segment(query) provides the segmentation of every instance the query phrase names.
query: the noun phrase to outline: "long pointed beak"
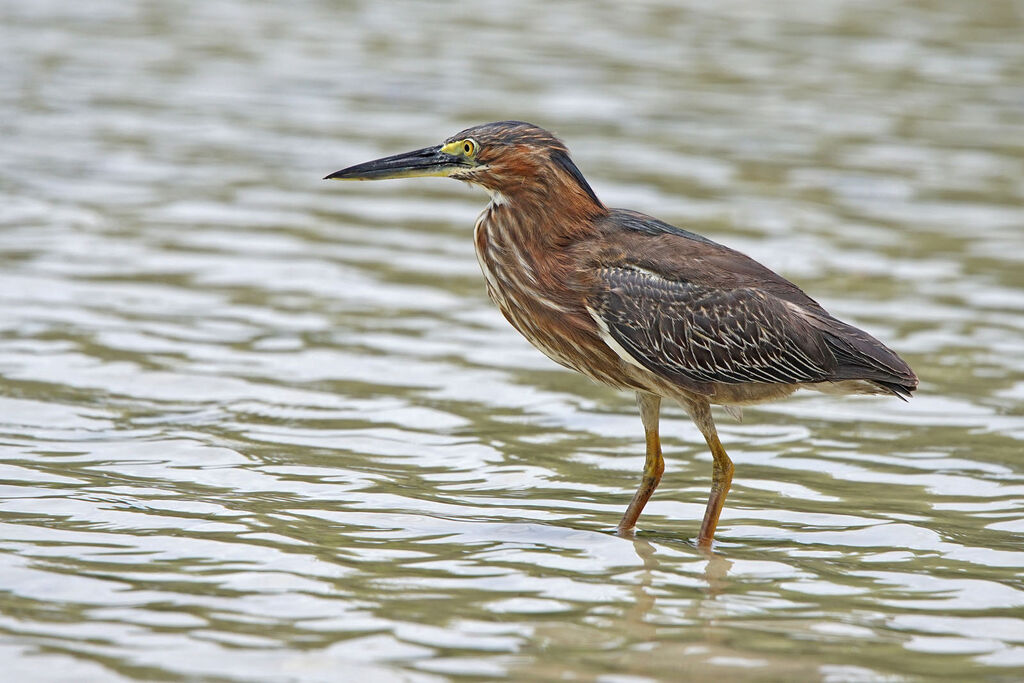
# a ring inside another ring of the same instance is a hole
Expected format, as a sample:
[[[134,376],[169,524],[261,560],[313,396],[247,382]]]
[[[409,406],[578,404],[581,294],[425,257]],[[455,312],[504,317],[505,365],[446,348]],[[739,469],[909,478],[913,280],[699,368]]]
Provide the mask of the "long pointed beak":
[[[414,177],[447,176],[457,169],[467,168],[470,164],[460,157],[441,152],[442,145],[435,146],[387,157],[355,165],[327,175],[324,179],[356,180],[371,180]]]

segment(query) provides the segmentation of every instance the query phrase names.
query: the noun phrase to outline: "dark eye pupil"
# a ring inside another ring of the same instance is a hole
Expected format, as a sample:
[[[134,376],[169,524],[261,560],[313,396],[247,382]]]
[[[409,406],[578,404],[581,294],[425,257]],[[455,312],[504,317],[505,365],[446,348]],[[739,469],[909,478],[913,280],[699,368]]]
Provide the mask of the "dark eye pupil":
[[[464,149],[467,153],[471,152],[472,147],[471,146],[468,142],[464,145]]]

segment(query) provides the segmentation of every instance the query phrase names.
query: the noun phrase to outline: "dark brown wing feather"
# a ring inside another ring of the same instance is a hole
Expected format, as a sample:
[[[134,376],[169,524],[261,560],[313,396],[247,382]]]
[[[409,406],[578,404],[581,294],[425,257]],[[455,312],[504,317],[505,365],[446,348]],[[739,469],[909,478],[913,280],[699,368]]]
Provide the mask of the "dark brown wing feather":
[[[750,288],[723,289],[691,282],[671,280],[649,271],[633,267],[608,267],[598,270],[599,290],[591,301],[591,307],[604,323],[610,335],[641,365],[661,376],[690,383],[800,383],[826,381],[834,376],[836,361],[817,330],[778,298]]]
[[[820,331],[830,351],[837,360],[837,368],[832,380],[861,379],[872,381],[900,398],[907,399],[918,386],[918,379],[907,363],[900,358],[897,354],[866,332],[830,316],[809,312],[811,323]]]
[[[794,383],[852,380],[867,380],[902,398],[909,397],[919,381],[909,366],[894,352],[867,333],[835,318],[794,284],[745,255],[706,238],[636,212],[613,208],[599,225],[600,246],[584,249],[588,275],[580,281],[590,306],[607,326],[609,334],[638,362],[654,373],[694,386],[712,382],[739,383],[751,382]]]

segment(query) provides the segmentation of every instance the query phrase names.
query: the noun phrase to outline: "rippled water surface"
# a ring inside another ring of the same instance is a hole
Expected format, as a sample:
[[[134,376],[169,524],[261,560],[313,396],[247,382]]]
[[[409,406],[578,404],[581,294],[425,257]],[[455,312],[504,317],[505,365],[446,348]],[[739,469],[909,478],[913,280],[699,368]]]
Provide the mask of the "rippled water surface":
[[[733,2],[678,4],[146,1],[0,0],[0,660],[10,680],[606,680],[1019,680],[1024,666],[1024,10],[1020,2]],[[710,458],[695,427],[673,406],[661,425],[669,468],[632,541],[611,533],[641,474],[643,433],[631,399],[558,368],[520,338],[486,300],[469,233],[486,196],[443,179],[360,184],[322,183],[321,176],[355,162],[434,143],[468,125],[503,118],[529,119],[563,135],[596,190],[609,204],[642,210],[740,248],[796,281],[838,315],[869,329],[903,354],[923,379],[914,401],[805,395],[717,420],[738,472],[710,559],[693,546],[710,482]]]

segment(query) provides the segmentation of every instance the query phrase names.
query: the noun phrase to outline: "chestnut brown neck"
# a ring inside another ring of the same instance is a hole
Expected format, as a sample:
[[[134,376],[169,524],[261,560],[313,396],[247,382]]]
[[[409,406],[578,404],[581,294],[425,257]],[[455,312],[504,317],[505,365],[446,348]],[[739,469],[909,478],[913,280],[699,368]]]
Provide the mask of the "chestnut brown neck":
[[[484,184],[492,194],[492,206],[496,209],[500,207],[504,215],[514,216],[519,239],[540,246],[559,245],[593,231],[596,218],[608,214],[608,210],[595,194],[567,154],[557,152],[550,156],[519,157],[519,162],[514,167],[494,165]]]

